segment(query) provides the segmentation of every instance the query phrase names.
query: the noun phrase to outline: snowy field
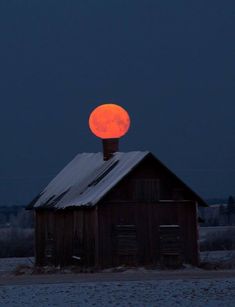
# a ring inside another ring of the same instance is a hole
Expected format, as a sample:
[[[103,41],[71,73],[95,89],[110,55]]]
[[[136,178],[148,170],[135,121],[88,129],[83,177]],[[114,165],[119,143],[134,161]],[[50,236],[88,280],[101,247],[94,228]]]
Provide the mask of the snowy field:
[[[178,306],[213,307],[235,307],[235,273],[229,275],[230,270],[218,272],[206,271],[196,268],[187,268],[182,270],[170,272],[166,271],[149,271],[143,270],[118,273],[85,274],[45,275],[30,275],[16,276],[8,273],[13,270],[19,265],[23,265],[32,266],[33,258],[8,258],[4,259],[0,259],[0,307],[22,307],[26,306],[31,307],[64,306],[69,307],[78,306],[100,306],[104,307],[113,306],[146,306],[150,307],[154,306],[159,307],[163,306],[170,307]],[[226,252],[202,253],[202,257],[214,257],[217,259],[225,258],[235,254],[234,250],[231,255]],[[76,276],[81,276],[80,279]]]
[[[200,253],[201,262],[202,261],[206,261],[211,262],[218,261],[223,262],[230,261],[234,261],[235,259],[235,250],[224,250],[222,251],[205,251]]]
[[[34,229],[30,228],[18,228],[11,227],[9,228],[0,228],[0,234],[1,240],[6,240],[10,238],[12,236],[10,235],[15,235],[17,233],[18,236],[22,236],[20,237],[23,238],[34,234]]]
[[[230,232],[234,232],[235,230],[235,226],[216,226],[212,227],[200,227],[199,230],[200,240],[204,240],[210,236],[213,235],[228,234]]]
[[[18,307],[29,306],[100,306],[104,307],[109,306],[155,306],[159,307],[164,306],[186,306],[231,307],[235,307],[235,278],[223,280],[173,280],[137,281],[107,282],[92,282],[55,284],[6,286],[0,286],[0,306]]]

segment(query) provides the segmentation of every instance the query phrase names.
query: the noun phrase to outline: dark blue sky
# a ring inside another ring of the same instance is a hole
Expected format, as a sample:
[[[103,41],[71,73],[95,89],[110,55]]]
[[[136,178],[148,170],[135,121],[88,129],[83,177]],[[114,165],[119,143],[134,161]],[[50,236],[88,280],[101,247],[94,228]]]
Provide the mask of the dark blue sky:
[[[129,112],[132,119],[132,127],[128,134],[121,142],[121,150],[150,150],[155,154],[193,188],[204,197],[217,197],[235,193],[235,50],[235,1],[214,1],[137,0],[73,0],[69,1],[55,0],[0,0],[0,134],[1,140],[0,163],[0,194],[1,204],[27,203],[65,164],[79,152],[101,150],[100,141],[91,134],[87,126],[88,115],[94,107],[103,102],[113,102],[123,105]]]

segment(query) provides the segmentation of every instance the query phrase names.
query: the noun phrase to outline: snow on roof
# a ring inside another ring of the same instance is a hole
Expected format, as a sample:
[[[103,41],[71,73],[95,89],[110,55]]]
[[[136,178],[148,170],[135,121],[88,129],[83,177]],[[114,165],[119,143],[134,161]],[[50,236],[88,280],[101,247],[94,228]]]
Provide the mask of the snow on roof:
[[[55,177],[38,197],[34,203],[32,208],[47,207],[51,207],[59,209],[63,209],[67,207],[76,206],[92,206],[98,203],[102,198],[109,191],[143,159],[150,152],[146,151],[142,152],[138,151],[124,153],[120,152],[115,153],[113,157],[105,162],[103,159],[103,153],[85,153],[79,154]]]

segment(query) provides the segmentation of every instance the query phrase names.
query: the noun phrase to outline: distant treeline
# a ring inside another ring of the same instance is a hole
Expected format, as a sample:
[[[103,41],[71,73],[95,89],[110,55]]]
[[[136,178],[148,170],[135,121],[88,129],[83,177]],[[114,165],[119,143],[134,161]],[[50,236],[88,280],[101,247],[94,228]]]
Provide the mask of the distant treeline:
[[[22,206],[0,206],[0,228],[8,227],[12,226],[14,227],[29,228],[33,228],[34,221],[33,218],[33,213],[30,211],[24,210],[26,209]]]
[[[33,256],[34,252],[34,223],[33,212],[27,210],[22,206],[0,206],[0,257],[24,257]]]
[[[223,204],[227,204],[228,200],[228,198],[208,198],[210,199],[205,199],[205,200],[208,205]]]
[[[203,221],[202,226],[235,226],[235,199],[233,196],[229,196],[227,200],[223,202],[219,202],[215,204],[211,204],[208,208],[199,208],[200,216],[204,222]]]

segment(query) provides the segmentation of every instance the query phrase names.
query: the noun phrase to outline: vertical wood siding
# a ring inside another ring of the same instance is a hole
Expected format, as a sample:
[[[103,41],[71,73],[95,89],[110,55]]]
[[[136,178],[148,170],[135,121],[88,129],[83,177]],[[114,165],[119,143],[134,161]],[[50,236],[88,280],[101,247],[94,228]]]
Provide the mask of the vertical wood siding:
[[[198,264],[197,235],[196,236],[197,226],[195,215],[195,208],[196,204],[192,202],[164,202],[162,203],[113,203],[105,204],[99,207],[99,257],[101,266],[107,267],[110,266],[115,266],[123,264],[142,265],[153,265],[159,262],[160,258],[160,248],[159,225],[179,225],[182,232],[182,252],[185,263]],[[136,227],[137,243],[137,249],[136,254],[130,255],[125,257],[121,257],[117,249],[117,239],[115,236],[115,228],[119,225],[132,225]]]
[[[51,264],[58,265],[67,265],[74,264],[75,261],[73,256],[80,257],[81,261],[78,263],[88,266],[93,266],[95,259],[95,237],[94,226],[95,226],[94,219],[94,210],[86,210],[74,210],[52,211],[44,210],[36,211],[36,224],[35,228],[36,242],[36,264],[39,265]],[[52,247],[53,251],[53,255],[52,259],[48,259],[47,255],[48,251],[48,241],[49,237],[53,239],[53,243]]]

